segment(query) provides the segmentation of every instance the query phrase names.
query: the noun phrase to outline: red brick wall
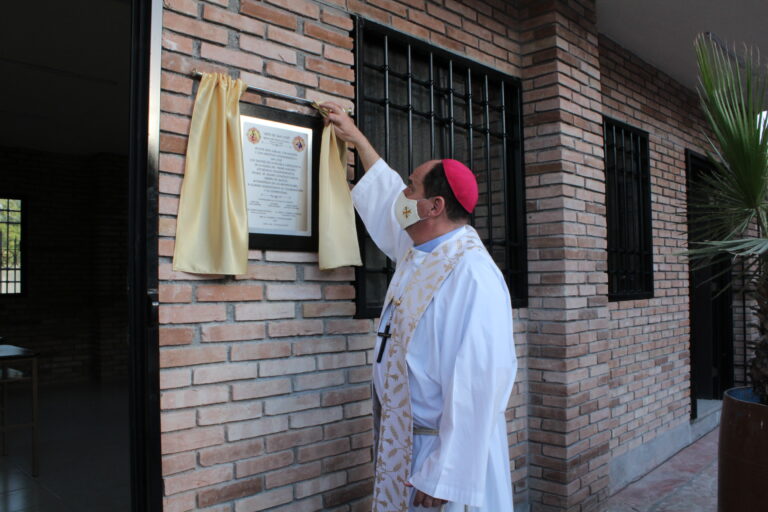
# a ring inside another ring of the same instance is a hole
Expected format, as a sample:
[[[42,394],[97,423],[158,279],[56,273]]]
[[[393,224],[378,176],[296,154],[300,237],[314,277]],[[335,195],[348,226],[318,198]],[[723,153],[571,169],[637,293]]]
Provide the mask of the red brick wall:
[[[754,298],[751,294],[755,286],[746,279],[736,276],[733,282],[734,289],[733,300],[733,315],[734,337],[733,349],[734,365],[734,385],[742,385],[746,382],[749,375],[749,364],[754,355],[754,345],[759,341],[760,337],[754,312],[756,305]]]
[[[678,255],[688,246],[686,207],[687,194],[685,149],[703,153],[707,150],[706,129],[696,95],[605,37],[600,37],[601,86],[604,114],[649,132],[653,232],[654,298],[609,303],[611,338],[610,384],[611,392],[611,453],[615,456],[633,449],[662,433],[690,420],[689,287],[689,269],[686,261]]]
[[[318,271],[315,254],[253,250],[247,276],[197,276],[171,271],[175,223],[188,132],[196,84],[188,74],[193,70],[226,72],[256,86],[318,100],[332,99],[350,106],[354,93],[352,13],[357,13],[519,77],[519,53],[512,7],[501,1],[475,2],[406,0],[402,2],[342,0],[319,2],[302,0],[230,1],[169,0],[165,1],[162,66],[159,242],[162,440],[166,511],[180,511],[209,507],[213,510],[272,510],[369,510],[372,485],[370,395],[369,387],[373,321],[354,318],[353,270]],[[527,465],[525,383],[517,386],[509,408],[510,448],[516,491],[525,500]],[[524,335],[526,310],[516,312],[520,383],[525,381]],[[266,99],[268,105],[310,113],[294,105]],[[246,92],[243,102],[262,102],[258,95]]]
[[[588,510],[607,496],[609,446],[608,413],[609,391],[608,387],[609,359],[605,223],[602,120],[596,15],[594,1],[521,1],[521,35],[528,213],[529,273],[529,316],[528,335],[530,403],[529,431],[530,441],[529,482],[531,508],[537,511]]]

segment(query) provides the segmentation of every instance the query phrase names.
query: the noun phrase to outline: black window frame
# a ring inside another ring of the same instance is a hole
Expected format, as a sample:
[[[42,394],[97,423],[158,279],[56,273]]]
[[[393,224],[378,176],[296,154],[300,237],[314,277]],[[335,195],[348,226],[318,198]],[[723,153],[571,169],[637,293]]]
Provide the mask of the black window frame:
[[[366,104],[375,100],[365,98],[364,59],[365,36],[369,34],[384,38],[384,54],[388,54],[389,40],[407,49],[408,72],[404,76],[408,83],[406,105],[398,105],[389,99],[389,67],[387,59],[381,68],[384,73],[384,97],[379,101],[386,112],[383,121],[385,147],[381,148],[383,158],[389,162],[391,142],[390,109],[398,109],[407,113],[407,144],[409,172],[414,169],[413,142],[413,115],[429,118],[432,158],[452,158],[456,143],[455,126],[463,127],[468,133],[467,150],[471,156],[474,149],[472,143],[473,133],[479,130],[485,137],[486,179],[493,183],[499,182],[491,177],[490,162],[490,138],[500,136],[508,140],[507,144],[500,144],[503,171],[500,185],[505,219],[502,237],[493,237],[496,199],[498,192],[487,194],[486,222],[489,227],[489,239],[482,239],[489,252],[503,246],[505,268],[500,267],[509,288],[513,307],[519,308],[528,306],[527,258],[524,159],[522,112],[522,84],[520,79],[506,74],[434,46],[430,43],[396,31],[389,27],[355,16],[356,121],[361,128],[367,112]],[[466,71],[468,90],[461,96],[455,95],[452,80],[447,89],[450,99],[447,121],[450,127],[449,155],[436,155],[435,128],[435,89],[434,71],[436,62],[447,64],[449,77],[456,67]],[[375,304],[367,300],[368,276],[372,273],[385,274],[387,284],[395,271],[392,262],[385,258],[386,266],[375,269],[366,268],[366,252],[370,239],[358,216],[358,229],[363,266],[356,268],[356,318],[374,318],[380,315],[384,296],[378,297]],[[430,78],[428,82],[430,90],[430,111],[418,112],[413,105],[411,88],[415,80],[411,72],[411,49],[429,54]],[[480,128],[472,121],[472,100],[471,76],[482,76],[484,127]],[[489,106],[489,80],[502,84],[498,90],[501,106],[498,116],[502,121],[500,134],[491,130]],[[463,126],[454,121],[454,105],[456,97],[463,98],[467,121]],[[355,170],[355,182],[363,177],[364,171],[360,162],[356,157]]]
[[[27,291],[27,278],[28,272],[26,242],[28,237],[26,233],[26,226],[28,214],[28,202],[25,196],[21,194],[6,194],[1,200],[16,200],[20,201],[20,220],[19,224],[20,230],[20,238],[18,248],[20,255],[18,263],[20,272],[19,280],[14,282],[18,282],[21,290],[17,292],[0,292],[0,298],[7,298],[22,297],[26,295]],[[7,242],[4,233],[0,238],[0,242],[4,245],[0,249],[4,249]],[[4,266],[4,262],[0,256],[0,271],[8,270]],[[0,230],[5,231],[6,222],[0,222]],[[4,282],[0,276],[0,283]]]
[[[627,300],[646,299],[654,297],[653,261],[652,210],[649,133],[618,120],[605,116],[603,120],[606,203],[608,299],[613,302]],[[617,136],[621,136],[621,145],[617,144]],[[628,208],[627,205],[637,205],[637,208]]]

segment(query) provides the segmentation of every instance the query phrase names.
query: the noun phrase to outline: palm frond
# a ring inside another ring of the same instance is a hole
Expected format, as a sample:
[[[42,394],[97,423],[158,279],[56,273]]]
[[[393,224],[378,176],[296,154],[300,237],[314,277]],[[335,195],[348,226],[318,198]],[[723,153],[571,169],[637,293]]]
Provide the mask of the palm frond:
[[[766,93],[768,89],[768,79],[760,64],[759,55],[751,49],[745,49],[740,60],[707,35],[700,35],[695,42],[699,71],[699,90],[703,111],[712,130],[711,151],[707,154],[717,171],[709,176],[703,176],[695,186],[692,207],[711,225],[712,238],[733,238],[742,236],[754,221],[764,230],[768,216],[768,120],[761,115],[766,109]]]
[[[753,386],[764,404],[768,405],[768,282],[768,158],[768,118],[766,114],[766,92],[768,88],[768,74],[760,65],[759,55],[753,49],[745,48],[740,59],[708,35],[698,36],[694,43],[699,67],[701,105],[713,135],[709,157],[716,167],[712,176],[704,176],[695,184],[694,203],[689,213],[693,225],[709,226],[695,240],[687,253],[694,268],[714,263],[723,258],[738,259],[742,264],[738,272],[744,276],[749,275],[758,284],[756,294],[761,338],[750,366]],[[756,226],[759,237],[748,236]]]
[[[727,240],[717,240],[691,243],[695,247],[685,252],[692,258],[707,257],[713,257],[725,254],[740,257],[759,257],[768,254],[768,238],[754,237],[750,238]]]

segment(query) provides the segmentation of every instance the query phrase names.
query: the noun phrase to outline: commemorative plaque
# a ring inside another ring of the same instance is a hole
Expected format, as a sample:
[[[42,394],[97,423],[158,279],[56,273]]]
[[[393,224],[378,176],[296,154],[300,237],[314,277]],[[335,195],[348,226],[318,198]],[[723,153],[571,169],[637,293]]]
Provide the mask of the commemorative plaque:
[[[241,104],[240,128],[247,199],[249,234],[249,248],[254,249],[267,249],[317,251],[317,173],[322,124],[322,120],[318,118],[249,104]]]

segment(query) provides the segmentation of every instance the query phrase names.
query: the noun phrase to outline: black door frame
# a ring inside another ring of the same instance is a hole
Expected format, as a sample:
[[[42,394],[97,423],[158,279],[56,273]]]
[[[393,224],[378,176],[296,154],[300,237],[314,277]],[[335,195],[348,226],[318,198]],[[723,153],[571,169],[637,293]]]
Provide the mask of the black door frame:
[[[163,487],[161,465],[158,318],[157,232],[158,214],[159,112],[162,12],[162,0],[131,0],[130,108],[128,248],[128,308],[130,376],[129,395],[131,481],[132,511],[137,512],[162,512]]]
[[[715,355],[719,361],[718,385],[719,389],[718,394],[733,386],[734,372],[734,350],[732,292],[726,291],[727,297],[719,297],[720,307],[725,314],[723,319],[726,323],[720,331],[725,341],[712,347],[714,349],[719,347],[719,353]],[[686,149],[685,153],[687,182],[687,192],[690,200],[690,192],[692,187],[693,171],[694,165],[705,166],[711,165],[705,155]],[[694,347],[692,336],[690,342],[690,354],[691,420],[698,418],[697,401],[697,390],[694,373]],[[693,333],[693,288],[694,284],[693,270],[689,269],[689,312],[691,337]],[[688,225],[690,230],[691,220],[690,203],[688,207]],[[731,279],[730,273],[720,279]]]

